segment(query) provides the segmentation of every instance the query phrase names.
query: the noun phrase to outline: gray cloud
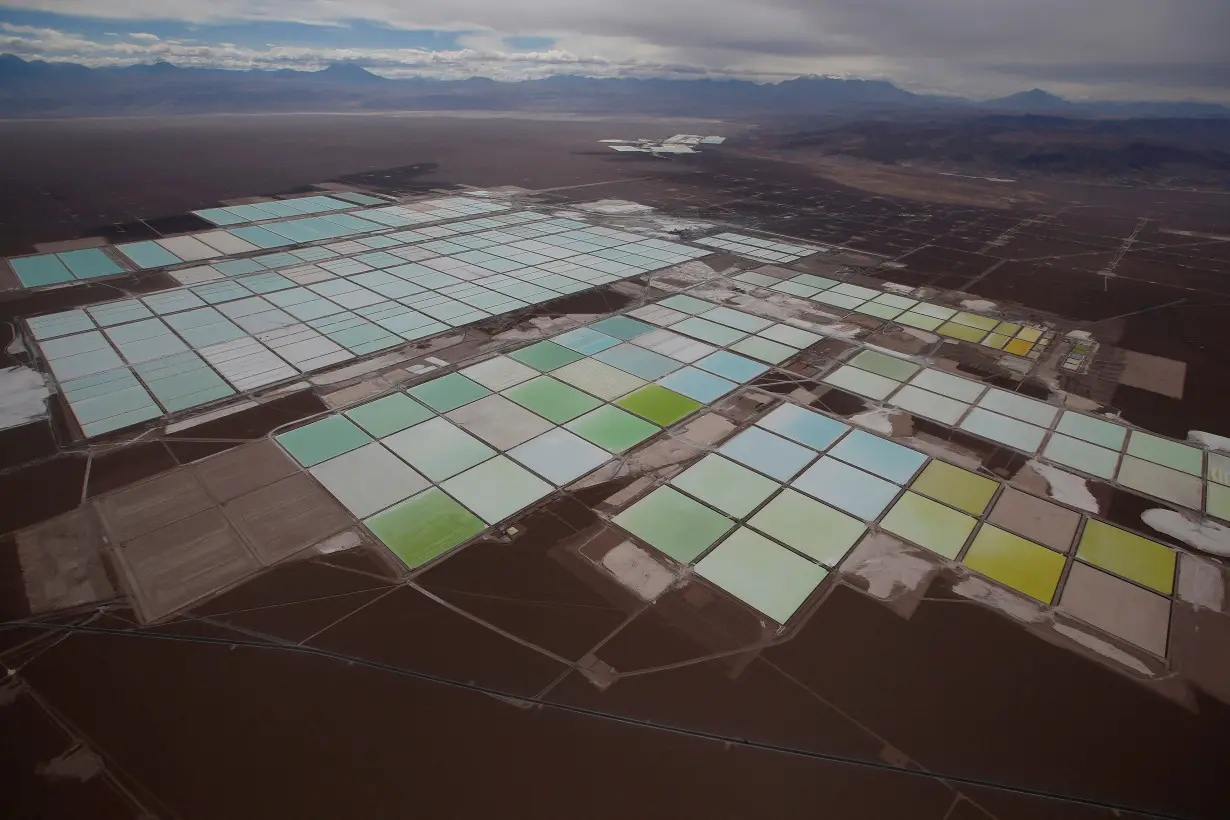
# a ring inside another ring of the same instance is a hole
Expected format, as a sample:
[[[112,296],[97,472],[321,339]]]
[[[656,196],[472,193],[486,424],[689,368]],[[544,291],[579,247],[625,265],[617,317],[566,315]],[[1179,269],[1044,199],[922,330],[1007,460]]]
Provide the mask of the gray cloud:
[[[622,0],[449,0],[448,4],[395,0],[89,0],[0,0],[1,6],[124,20],[174,19],[204,23],[239,20],[281,20],[337,25],[359,18],[401,28],[435,28],[478,32],[464,41],[474,54],[439,53],[426,64],[447,63],[462,72],[466,66],[499,66],[483,73],[502,78],[539,75],[553,66],[604,67],[607,74],[634,69],[652,77],[655,67],[678,66],[673,74],[696,73],[723,76],[780,77],[810,72],[885,77],[912,89],[994,96],[1039,84],[1076,96],[1194,97],[1230,101],[1230,51],[1224,41],[1230,29],[1230,3],[1225,0],[893,0]],[[520,61],[501,48],[504,35],[545,35],[556,39],[555,49]],[[330,50],[273,50],[267,55],[228,53],[231,61],[328,60]],[[399,70],[422,63],[420,55],[353,51],[351,59],[371,59]],[[139,44],[154,49],[166,44],[147,40]],[[95,53],[96,60],[120,55]]]
[[[997,72],[1029,79],[1111,86],[1141,86],[1183,89],[1230,87],[1230,63],[1199,62],[1138,64],[1134,63],[1111,62],[1052,65],[1005,63],[993,66]]]

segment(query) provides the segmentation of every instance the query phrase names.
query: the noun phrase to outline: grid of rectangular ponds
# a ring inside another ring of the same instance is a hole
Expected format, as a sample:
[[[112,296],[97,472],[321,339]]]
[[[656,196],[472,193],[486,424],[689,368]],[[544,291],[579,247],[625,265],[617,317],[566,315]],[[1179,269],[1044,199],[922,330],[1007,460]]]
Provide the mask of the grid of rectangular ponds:
[[[821,378],[824,383],[941,423],[1103,480],[1116,481],[1122,486],[1230,521],[1230,458],[1122,425],[1115,421],[1062,408],[876,350],[860,350]],[[788,346],[776,343],[808,331],[783,325],[774,331],[780,339],[746,338],[751,325],[744,322],[742,329],[720,327],[706,318],[690,315],[689,311],[709,311],[713,304],[683,293],[660,303],[631,311],[629,315],[714,343],[730,345],[730,349],[776,365],[794,355]]]
[[[1122,425],[1111,419],[1076,412],[877,351],[863,350],[822,378],[825,383],[947,425],[1060,465],[1195,510],[1203,512],[1230,521],[1230,458]]]
[[[317,214],[347,209],[357,205],[386,205],[386,200],[369,195],[346,192],[255,203],[246,205],[196,210],[191,213],[219,226],[228,226],[309,214]]]
[[[1014,355],[1037,360],[1054,335],[1044,329],[926,302],[899,294],[804,273],[785,280],[759,272],[747,272],[733,277],[737,281],[814,301],[818,303],[936,333],[950,338],[979,344]]]
[[[608,462],[769,369],[768,363],[623,315],[616,315],[523,347],[277,435],[276,440],[410,567],[417,567]],[[746,337],[769,341],[787,331],[794,353],[821,337],[707,303],[707,320],[756,325]]]
[[[222,209],[246,212],[251,219],[236,220],[227,224],[275,218],[271,211],[289,211],[290,218],[222,230],[204,231],[173,237],[113,245],[114,256],[99,248],[9,258],[8,262],[25,288],[54,285],[206,260],[226,256],[352,236],[437,221],[507,211],[511,206],[462,196],[339,213],[335,211],[355,208],[355,202],[316,196]]]
[[[422,566],[674,426],[767,371],[781,352],[772,348],[732,352],[745,341],[763,341],[798,352],[823,338],[817,334],[683,294],[518,349],[280,434],[275,439],[411,569]],[[782,403],[613,518],[616,524],[779,623],[785,623],[870,529],[879,527],[1044,603],[1056,605],[1102,629],[1122,629],[1096,601],[1108,592],[1145,613],[1127,639],[1163,657],[1177,558],[1172,548],[956,466],[808,408]],[[718,343],[687,336],[691,317],[736,331],[737,339]]]
[[[696,243],[738,254],[765,262],[792,262],[820,251],[817,247],[752,237],[735,233],[726,232],[710,237],[699,239]]]
[[[85,435],[93,436],[281,381],[353,358],[556,298],[703,256],[709,251],[528,211],[522,211],[214,264],[193,270],[202,284],[28,319],[27,325]]]

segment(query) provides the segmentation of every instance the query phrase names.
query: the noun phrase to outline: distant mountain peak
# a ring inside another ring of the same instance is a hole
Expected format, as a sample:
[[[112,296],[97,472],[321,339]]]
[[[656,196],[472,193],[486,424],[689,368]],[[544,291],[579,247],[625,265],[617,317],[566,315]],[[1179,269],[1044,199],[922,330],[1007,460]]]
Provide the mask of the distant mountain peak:
[[[781,82],[786,83],[842,83],[851,81],[858,82],[875,82],[856,77],[841,77],[837,76],[816,74],[812,73],[798,76]]]
[[[885,105],[898,104],[916,104],[925,99],[884,80],[838,77],[810,74],[783,81],[775,85],[777,93],[796,98],[801,102],[840,101]]]
[[[1033,88],[1033,89],[1012,95],[1011,98],[1024,99],[1034,99],[1038,100],[1066,102],[1063,98],[1039,88]]]
[[[165,61],[159,61],[154,63],[140,63],[121,68],[118,70],[141,74],[151,74],[160,75],[174,73],[182,70],[178,65]]]
[[[1007,96],[987,101],[981,104],[985,107],[1016,111],[1034,111],[1053,110],[1070,107],[1074,104],[1052,93],[1037,88]]]
[[[338,81],[349,82],[380,82],[386,79],[374,74],[356,63],[341,62],[331,64],[323,69],[312,73],[316,77]]]

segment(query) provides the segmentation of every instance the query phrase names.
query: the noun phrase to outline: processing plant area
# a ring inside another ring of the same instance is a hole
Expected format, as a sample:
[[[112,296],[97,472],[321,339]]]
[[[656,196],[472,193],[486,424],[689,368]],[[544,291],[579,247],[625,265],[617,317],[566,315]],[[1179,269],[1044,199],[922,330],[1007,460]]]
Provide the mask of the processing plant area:
[[[574,179],[490,174],[406,183],[391,172],[194,205],[153,228],[51,242],[0,262],[9,339],[3,459],[4,654],[22,748],[53,749],[69,783],[40,776],[24,795],[90,817],[386,816],[390,806],[439,818],[493,811],[513,793],[526,817],[663,815],[638,803],[682,788],[701,812],[726,817],[843,816],[941,819],[1220,817],[1230,698],[1225,558],[1230,555],[1230,435],[1219,397],[1228,365],[1206,343],[1215,336],[1227,247],[1192,205],[1145,223],[1095,190],[1081,207],[924,203],[791,176],[731,141],[682,133],[650,148],[628,139],[570,161]],[[448,770],[462,763],[489,783],[474,791]],[[661,145],[705,148],[700,157],[660,157]],[[413,797],[402,791],[402,767],[414,769]]]

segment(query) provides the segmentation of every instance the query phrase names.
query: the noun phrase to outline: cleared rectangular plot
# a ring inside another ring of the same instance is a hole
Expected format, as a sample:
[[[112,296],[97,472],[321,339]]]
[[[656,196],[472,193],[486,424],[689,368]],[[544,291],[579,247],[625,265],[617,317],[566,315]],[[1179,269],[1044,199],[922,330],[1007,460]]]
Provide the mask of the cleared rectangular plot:
[[[1165,657],[1170,615],[1170,602],[1164,598],[1079,562],[1074,562],[1060,598],[1059,608],[1095,626],[1147,650],[1160,657]]]
[[[209,509],[172,523],[163,528],[124,543],[122,549],[116,551],[130,586],[135,591],[139,610],[144,621],[157,620],[243,578],[259,569],[260,564],[231,526],[220,509]]]
[[[266,564],[271,564],[323,540],[351,524],[352,520],[335,500],[307,474],[293,475],[247,494],[228,503],[226,509],[237,530],[243,534],[260,560]]]

